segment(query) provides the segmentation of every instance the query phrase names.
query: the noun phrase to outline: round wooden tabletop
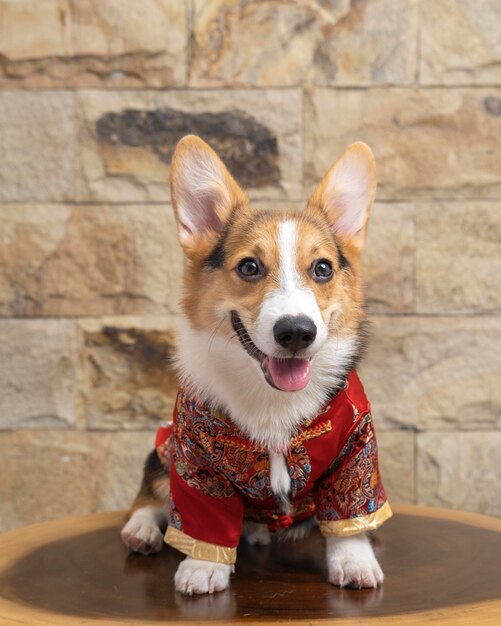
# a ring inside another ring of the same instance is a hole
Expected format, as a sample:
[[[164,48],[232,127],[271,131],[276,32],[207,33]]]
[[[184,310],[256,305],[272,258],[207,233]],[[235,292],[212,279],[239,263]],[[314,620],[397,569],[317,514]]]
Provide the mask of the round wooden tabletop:
[[[253,623],[325,623],[333,620],[340,625],[437,623],[458,625],[501,624],[501,520],[473,514],[401,505],[394,507],[396,515],[375,534],[375,547],[386,576],[383,587],[375,590],[338,589],[326,583],[323,538],[316,532],[301,542],[260,547],[240,546],[236,571],[229,590],[208,596],[184,597],[173,590],[173,576],[181,555],[166,546],[160,554],[147,557],[128,553],[120,541],[119,530],[125,515],[120,512],[70,518],[30,526],[0,535],[0,625],[66,626],[91,624],[116,625],[164,624],[168,622]]]

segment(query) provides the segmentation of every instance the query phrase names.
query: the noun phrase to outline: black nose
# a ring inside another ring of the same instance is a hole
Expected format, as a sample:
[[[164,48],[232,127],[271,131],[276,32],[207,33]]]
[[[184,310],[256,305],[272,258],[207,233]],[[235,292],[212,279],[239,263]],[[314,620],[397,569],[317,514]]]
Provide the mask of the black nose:
[[[314,342],[317,332],[316,326],[312,320],[304,315],[294,316],[286,315],[278,320],[273,327],[273,331],[275,340],[278,344],[292,352],[296,352],[309,346]]]

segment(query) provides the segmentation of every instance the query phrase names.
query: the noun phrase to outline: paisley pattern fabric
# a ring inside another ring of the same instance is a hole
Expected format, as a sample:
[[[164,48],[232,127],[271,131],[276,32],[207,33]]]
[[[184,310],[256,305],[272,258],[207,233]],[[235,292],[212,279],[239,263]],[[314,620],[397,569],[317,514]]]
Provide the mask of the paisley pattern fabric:
[[[372,513],[381,508],[386,501],[386,496],[379,473],[377,447],[371,414],[369,413],[359,420],[357,427],[352,433],[340,454],[327,472],[325,478],[318,482],[315,499],[318,520],[335,520],[344,519],[362,514]]]
[[[239,543],[243,518],[267,524],[272,531],[316,514],[324,534],[337,534],[340,520],[357,520],[356,532],[363,532],[363,519],[381,509],[378,524],[391,515],[384,490],[378,468],[377,447],[369,404],[357,374],[352,371],[345,388],[339,391],[314,419],[310,419],[291,440],[285,453],[291,482],[290,507],[284,510],[284,504],[276,500],[271,489],[268,450],[245,436],[225,414],[211,410],[184,390],[179,391],[172,425],[161,426],[157,434],[156,448],[159,459],[171,476],[171,501],[170,524],[177,533],[167,533],[167,543],[179,543],[179,531],[195,541],[233,548]]]

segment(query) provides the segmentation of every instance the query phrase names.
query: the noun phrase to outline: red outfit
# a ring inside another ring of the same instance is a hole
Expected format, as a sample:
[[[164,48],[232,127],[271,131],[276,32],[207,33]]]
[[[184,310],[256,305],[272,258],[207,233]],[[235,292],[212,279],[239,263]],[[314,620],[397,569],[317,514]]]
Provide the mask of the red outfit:
[[[195,558],[230,563],[235,561],[235,550],[241,535],[243,518],[266,523],[272,531],[316,514],[322,532],[326,535],[349,535],[375,528],[392,515],[379,474],[376,443],[369,403],[357,374],[352,370],[345,386],[325,405],[314,419],[306,422],[291,440],[286,455],[291,484],[291,509],[286,516],[271,491],[268,450],[245,436],[228,417],[221,413],[214,413],[182,390],[178,394],[173,424],[162,428],[157,432],[156,447],[160,459],[170,473],[171,489],[171,509],[166,542]]]

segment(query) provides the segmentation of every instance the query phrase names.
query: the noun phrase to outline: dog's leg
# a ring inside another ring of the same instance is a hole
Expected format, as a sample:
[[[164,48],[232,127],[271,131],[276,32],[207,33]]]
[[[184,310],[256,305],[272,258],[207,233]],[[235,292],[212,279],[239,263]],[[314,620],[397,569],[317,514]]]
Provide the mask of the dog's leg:
[[[383,573],[374,553],[371,543],[365,534],[348,537],[326,537],[327,561],[329,582],[340,587],[374,588],[383,582]]]
[[[129,549],[146,555],[162,550],[164,532],[167,525],[169,489],[169,479],[154,450],[148,457],[145,464],[142,485],[129,513],[129,518],[121,532],[122,540]]]
[[[129,520],[122,529],[121,534],[122,539],[126,546],[131,550],[146,555],[160,551],[162,547],[164,533],[167,522],[168,509],[152,505],[147,505],[136,509],[131,515]]]
[[[271,539],[270,533],[266,524],[249,521],[244,521],[243,528],[243,536],[247,542],[251,545],[267,545],[270,543]]]
[[[175,585],[175,589],[180,592],[187,595],[211,593],[224,590],[229,586],[230,576],[233,570],[233,566],[225,564],[202,560],[186,557],[179,565],[174,578]]]

